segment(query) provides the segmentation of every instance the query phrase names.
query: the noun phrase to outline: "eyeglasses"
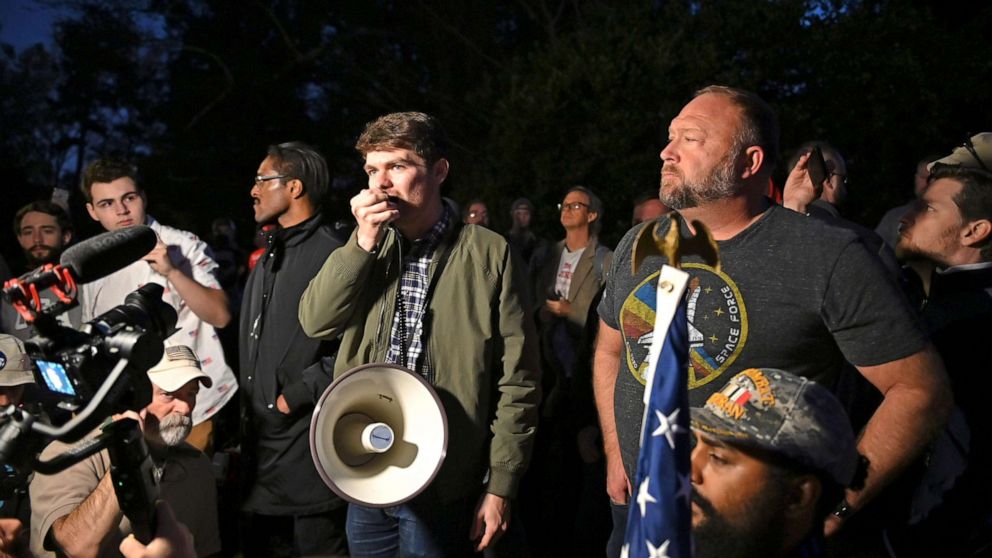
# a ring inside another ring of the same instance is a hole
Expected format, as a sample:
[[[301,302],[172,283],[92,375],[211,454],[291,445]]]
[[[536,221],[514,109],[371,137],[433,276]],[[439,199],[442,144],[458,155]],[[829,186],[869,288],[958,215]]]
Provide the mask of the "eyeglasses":
[[[572,202],[564,204],[561,203],[557,204],[557,207],[560,212],[567,210],[574,211],[578,211],[581,207],[589,208],[589,205],[581,202]]]
[[[278,174],[280,175],[265,175],[267,176],[259,175],[254,176],[254,184],[257,186],[261,186],[263,182],[271,180],[287,178],[289,175],[284,175]]]
[[[969,136],[962,145],[972,156],[981,168],[986,171],[990,170],[985,164],[981,158],[978,154],[971,140],[971,137]]]
[[[848,184],[848,176],[845,174],[834,172],[830,172],[828,177],[837,176],[841,178],[841,182],[844,186]]]

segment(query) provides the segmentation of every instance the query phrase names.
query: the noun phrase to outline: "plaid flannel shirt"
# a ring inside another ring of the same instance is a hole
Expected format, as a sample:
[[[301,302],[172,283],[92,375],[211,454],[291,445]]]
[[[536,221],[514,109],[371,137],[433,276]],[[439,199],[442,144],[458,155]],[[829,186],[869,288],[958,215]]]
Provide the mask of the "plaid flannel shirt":
[[[406,340],[401,339],[400,328],[400,315],[399,307],[394,315],[390,337],[390,344],[386,358],[386,362],[403,364],[401,356],[403,340],[408,344],[406,355],[406,367],[418,372],[418,362],[423,352],[422,333],[422,320],[427,303],[427,293],[429,285],[429,268],[435,252],[442,239],[450,220],[447,210],[441,218],[423,238],[414,241],[408,254],[404,254],[402,273],[400,281],[400,294],[405,312]]]

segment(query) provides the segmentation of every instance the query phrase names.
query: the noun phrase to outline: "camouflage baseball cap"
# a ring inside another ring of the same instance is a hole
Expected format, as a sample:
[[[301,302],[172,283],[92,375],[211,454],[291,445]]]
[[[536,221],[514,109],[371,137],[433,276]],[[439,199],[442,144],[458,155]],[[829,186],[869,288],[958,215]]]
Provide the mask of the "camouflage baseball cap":
[[[735,445],[757,448],[784,456],[812,469],[827,473],[843,487],[851,485],[859,460],[853,432],[846,414],[839,401],[825,388],[809,380],[781,370],[751,368],[736,374],[723,388],[709,397],[704,407],[692,409],[691,424],[694,429],[713,437]]]

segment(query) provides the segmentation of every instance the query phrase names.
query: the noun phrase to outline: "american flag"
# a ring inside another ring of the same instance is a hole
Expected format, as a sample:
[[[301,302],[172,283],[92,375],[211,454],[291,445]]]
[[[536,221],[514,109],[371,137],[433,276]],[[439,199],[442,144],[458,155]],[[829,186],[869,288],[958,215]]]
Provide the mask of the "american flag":
[[[663,343],[660,349],[652,346],[645,395],[646,402],[636,480],[628,518],[625,541],[621,556],[625,558],[691,558],[691,544],[689,416],[687,385],[688,347],[688,326],[684,293],[688,277],[684,273],[665,266],[659,278],[655,332],[667,331],[666,335],[654,335],[655,343]]]

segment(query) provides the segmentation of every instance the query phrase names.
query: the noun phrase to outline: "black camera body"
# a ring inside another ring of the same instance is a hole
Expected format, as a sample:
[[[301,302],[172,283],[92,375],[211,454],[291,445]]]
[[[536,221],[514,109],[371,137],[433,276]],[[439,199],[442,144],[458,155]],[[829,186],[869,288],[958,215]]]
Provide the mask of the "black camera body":
[[[108,373],[121,358],[128,360],[124,378],[109,388],[101,403],[113,414],[127,409],[140,410],[151,401],[151,386],[145,372],[161,359],[163,352],[163,340],[173,333],[177,317],[176,311],[162,300],[163,286],[149,282],[127,296],[124,303],[95,318],[76,330],[58,324],[53,315],[40,314],[34,323],[39,334],[26,342],[26,348],[34,363],[37,384],[44,387],[62,410],[74,412],[91,401],[106,381]]]
[[[63,304],[50,313],[40,312],[33,317],[38,334],[24,345],[33,361],[37,384],[45,389],[44,412],[30,412],[22,408],[7,406],[0,410],[0,466],[11,466],[19,473],[26,474],[33,470],[43,474],[55,474],[104,449],[110,452],[115,493],[123,511],[130,520],[136,537],[147,544],[154,534],[154,503],[158,495],[158,484],[152,473],[151,461],[138,421],[123,419],[110,423],[97,438],[80,443],[67,451],[46,461],[37,458],[41,450],[49,441],[77,442],[114,414],[129,410],[139,411],[151,402],[152,387],[146,372],[162,358],[164,340],[175,331],[177,312],[162,300],[163,286],[149,282],[127,296],[124,303],[87,322],[78,330],[59,325],[54,317],[75,303]],[[49,417],[64,417],[56,425],[46,421]]]

